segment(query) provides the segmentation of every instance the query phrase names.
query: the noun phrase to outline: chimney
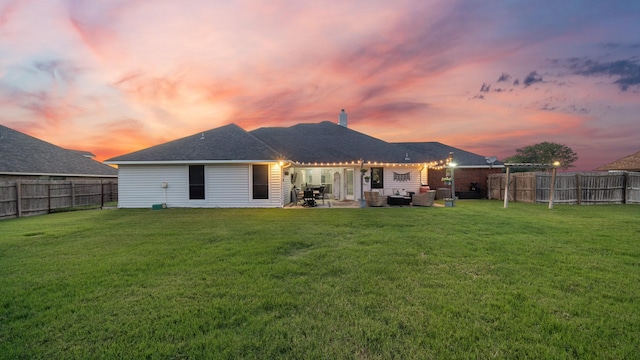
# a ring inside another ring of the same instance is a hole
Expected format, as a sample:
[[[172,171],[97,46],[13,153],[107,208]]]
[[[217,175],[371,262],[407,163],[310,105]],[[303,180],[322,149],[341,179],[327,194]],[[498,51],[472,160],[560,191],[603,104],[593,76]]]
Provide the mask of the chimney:
[[[342,109],[339,116],[339,125],[344,127],[348,127],[347,120],[347,114],[344,109]]]

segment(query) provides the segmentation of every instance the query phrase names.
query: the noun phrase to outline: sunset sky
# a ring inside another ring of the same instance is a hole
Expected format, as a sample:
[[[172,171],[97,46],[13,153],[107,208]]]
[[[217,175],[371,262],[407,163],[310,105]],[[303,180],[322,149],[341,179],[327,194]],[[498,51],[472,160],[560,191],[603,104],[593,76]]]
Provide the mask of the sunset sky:
[[[590,170],[640,150],[640,1],[580,0],[485,1],[423,0],[363,1],[131,0],[0,0],[0,123],[65,148],[92,151],[101,160],[234,122],[248,131],[262,126],[288,126],[303,122],[337,121],[340,109],[346,109],[351,129],[389,141],[437,141],[501,160],[515,153],[516,148],[545,141],[563,143],[579,154],[575,170]]]

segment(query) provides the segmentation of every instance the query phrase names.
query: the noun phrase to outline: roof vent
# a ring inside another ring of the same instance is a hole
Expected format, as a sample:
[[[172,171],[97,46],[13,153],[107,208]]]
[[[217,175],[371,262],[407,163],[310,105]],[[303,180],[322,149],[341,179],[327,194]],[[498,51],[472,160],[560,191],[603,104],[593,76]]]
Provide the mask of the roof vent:
[[[347,120],[347,114],[344,109],[342,109],[339,116],[339,125],[344,127],[348,127]]]
[[[205,139],[205,135],[203,132],[201,135],[201,139],[200,137],[201,140]]]

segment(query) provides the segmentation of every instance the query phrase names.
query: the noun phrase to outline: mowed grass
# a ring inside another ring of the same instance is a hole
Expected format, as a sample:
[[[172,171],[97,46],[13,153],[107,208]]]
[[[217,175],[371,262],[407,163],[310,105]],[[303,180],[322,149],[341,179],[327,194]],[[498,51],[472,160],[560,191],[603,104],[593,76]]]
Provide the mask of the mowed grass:
[[[131,358],[186,359],[217,358],[294,359],[492,359],[637,359],[640,353],[640,206],[557,206],[551,211],[544,205],[512,203],[504,210],[500,201],[459,201],[454,208],[281,209],[241,209],[91,210],[0,221],[0,359],[64,358]]]

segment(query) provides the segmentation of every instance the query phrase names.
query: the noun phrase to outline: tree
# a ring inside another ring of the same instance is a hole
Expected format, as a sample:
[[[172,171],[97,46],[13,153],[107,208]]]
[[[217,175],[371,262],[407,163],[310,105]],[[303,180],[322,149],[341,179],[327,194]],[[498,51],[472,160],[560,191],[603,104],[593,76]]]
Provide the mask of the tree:
[[[567,169],[574,166],[573,164],[578,158],[577,154],[569,147],[563,144],[559,144],[551,142],[544,142],[516,149],[516,154],[505,159],[504,162],[519,163],[532,163],[551,164],[556,161],[560,161],[560,168]]]

